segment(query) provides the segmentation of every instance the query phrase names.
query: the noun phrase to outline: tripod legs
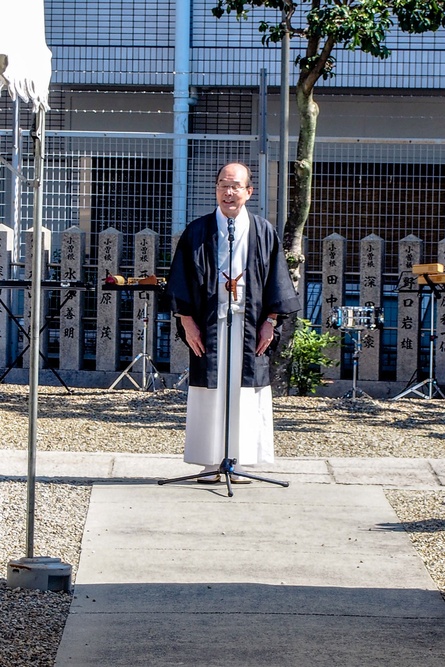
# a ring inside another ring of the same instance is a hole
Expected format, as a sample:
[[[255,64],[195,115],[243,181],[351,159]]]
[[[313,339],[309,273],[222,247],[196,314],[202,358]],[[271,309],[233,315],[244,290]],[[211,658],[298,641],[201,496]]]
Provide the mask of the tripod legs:
[[[357,387],[358,374],[359,360],[359,356],[362,349],[361,332],[359,328],[357,331],[357,339],[353,338],[351,333],[347,331],[351,337],[353,341],[354,345],[353,362],[353,383],[352,388],[345,393],[342,398],[353,399],[365,397],[366,398],[372,398],[365,392]]]
[[[433,378],[429,378],[414,385],[409,387],[390,400],[396,400],[412,393],[422,398],[428,399],[432,399],[437,393],[441,398],[445,398],[445,395],[437,384],[437,381]]]
[[[125,377],[138,389],[145,391],[148,391],[151,386],[154,392],[156,390],[155,383],[156,378],[160,378],[163,385],[165,386],[165,382],[152,362],[151,357],[148,355],[143,353],[139,353],[110,386],[109,389],[114,389],[121,380]],[[143,362],[144,366],[142,374],[142,381],[141,385],[131,376],[130,371],[131,369],[141,358]]]
[[[114,389],[119,382],[125,377],[138,389],[145,391],[152,387],[153,392],[156,390],[155,383],[156,378],[160,378],[165,389],[165,382],[154,365],[151,357],[148,353],[148,304],[147,297],[144,303],[144,309],[142,321],[143,325],[142,335],[143,349],[122,372],[110,386],[109,389]],[[130,371],[139,360],[142,360],[142,381],[140,385],[131,375]]]
[[[435,333],[435,322],[434,295],[437,299],[439,297],[432,288],[429,298],[429,305],[431,310],[430,325],[429,350],[429,377],[426,379],[408,387],[390,400],[396,400],[412,393],[422,398],[431,399],[437,394],[439,394],[441,398],[445,398],[444,394],[438,385],[434,375],[434,356],[435,352],[434,348],[434,344],[437,337]],[[416,374],[416,370],[413,374],[413,378]]]
[[[188,367],[184,369],[184,370],[180,375],[177,382],[173,385],[173,389],[178,389],[182,384],[188,381],[189,373],[189,369]]]
[[[230,472],[233,472],[233,466],[227,470],[223,470],[224,460],[220,466],[216,469],[212,471],[208,471],[175,478],[168,479],[158,480],[158,485],[163,485],[178,482],[192,480],[194,479],[198,480],[202,478],[224,474],[227,487],[228,491],[228,497],[233,497],[233,492],[230,477]]]
[[[236,459],[224,458],[219,467],[213,471],[208,471],[200,473],[174,478],[162,480],[158,480],[158,485],[163,485],[176,482],[185,481],[207,477],[214,475],[224,475],[229,497],[233,497],[233,492],[231,482],[231,475],[235,474],[238,477],[261,481],[285,487],[289,487],[289,482],[267,478],[243,471],[235,471]]]

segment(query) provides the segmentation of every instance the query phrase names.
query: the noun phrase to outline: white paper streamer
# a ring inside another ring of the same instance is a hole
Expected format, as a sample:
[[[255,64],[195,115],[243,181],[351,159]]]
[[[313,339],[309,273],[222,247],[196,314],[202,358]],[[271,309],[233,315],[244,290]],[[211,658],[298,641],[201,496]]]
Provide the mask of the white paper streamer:
[[[49,86],[51,75],[51,53],[46,44],[44,18],[44,0],[0,0],[0,91],[6,87],[12,99],[19,97],[24,101],[32,103],[34,113],[40,108],[48,110],[48,102]]]

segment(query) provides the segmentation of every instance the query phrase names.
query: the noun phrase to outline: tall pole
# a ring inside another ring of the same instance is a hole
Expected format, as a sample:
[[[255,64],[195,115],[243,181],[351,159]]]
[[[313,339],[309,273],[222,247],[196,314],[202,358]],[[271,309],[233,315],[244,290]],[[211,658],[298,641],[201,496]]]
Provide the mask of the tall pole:
[[[34,138],[34,186],[33,221],[33,243],[31,295],[30,342],[29,400],[28,453],[27,515],[26,540],[26,553],[28,558],[32,558],[34,553],[35,488],[36,482],[36,451],[38,408],[39,356],[39,347],[41,288],[42,268],[42,226],[43,192],[44,148],[45,120],[45,111],[40,107],[36,114],[36,126]]]
[[[281,44],[281,75],[280,98],[280,141],[279,164],[279,185],[278,208],[277,231],[280,240],[283,240],[285,225],[287,221],[288,209],[288,156],[289,134],[289,67],[290,45],[290,37],[285,18],[285,13],[283,10],[283,24],[285,31]]]
[[[39,350],[42,266],[42,231],[45,113],[48,106],[48,91],[51,74],[51,54],[45,43],[44,0],[29,0],[25,2],[5,2],[15,12],[14,21],[9,21],[8,28],[14,37],[8,42],[7,60],[12,72],[3,71],[2,76],[7,82],[12,97],[18,96],[26,102],[32,101],[35,120],[31,134],[34,145],[33,224],[31,279],[31,307],[29,331],[30,356],[29,361],[28,460],[26,533],[26,557],[10,561],[7,566],[7,585],[12,588],[33,588],[43,590],[62,590],[69,592],[71,588],[71,566],[63,563],[58,559],[44,557],[34,558],[34,536],[37,426],[38,408]],[[19,238],[16,234],[15,253],[19,253]],[[21,177],[20,170],[11,167]],[[17,128],[17,115],[14,122]],[[18,106],[14,113],[18,115]]]
[[[20,98],[17,96],[13,103],[13,125],[11,165],[13,169],[11,172],[12,181],[11,196],[11,209],[13,224],[12,272],[12,279],[19,279],[19,270],[18,263],[20,259],[21,210],[21,202],[22,182],[20,177],[21,163],[21,140],[20,117]],[[11,358],[17,358],[18,340],[18,331],[15,327],[11,334]],[[12,309],[13,313],[18,313],[18,294],[17,290],[12,290]]]
[[[430,356],[429,361],[429,379],[428,398],[432,399],[434,394],[433,389],[433,384],[435,384],[434,373],[434,359],[435,347],[434,343],[435,339],[435,302],[433,290],[431,290],[430,299],[430,307],[431,311],[430,316],[430,341],[429,352]]]
[[[173,189],[172,212],[172,235],[179,234],[186,227],[187,211],[187,196],[188,132],[190,93],[189,89],[190,69],[190,41],[191,19],[191,0],[176,0],[175,43],[174,103],[174,132],[175,136],[173,150]]]
[[[20,155],[21,151],[20,122],[20,101],[18,97],[13,102],[13,121],[12,144],[11,166],[13,167],[12,176],[12,190],[11,205],[13,221],[13,237],[12,260],[15,269],[20,257],[20,208],[21,180],[18,173],[21,167]]]
[[[267,158],[267,70],[263,68],[260,71],[260,80],[259,101],[260,105],[259,114],[259,186],[259,210],[260,214],[267,219],[268,215],[267,207],[268,199]]]

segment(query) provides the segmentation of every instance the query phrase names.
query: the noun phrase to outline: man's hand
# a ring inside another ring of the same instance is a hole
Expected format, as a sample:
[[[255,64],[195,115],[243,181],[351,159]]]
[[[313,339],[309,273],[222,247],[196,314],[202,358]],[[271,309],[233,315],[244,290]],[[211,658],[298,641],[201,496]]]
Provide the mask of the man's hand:
[[[191,316],[187,316],[181,315],[181,323],[185,331],[186,336],[186,340],[188,344],[197,357],[201,357],[205,353],[205,349],[202,341],[200,329],[199,328]]]
[[[256,350],[256,355],[263,355],[273,340],[273,332],[274,328],[272,324],[266,321],[262,325],[259,331],[259,338]]]

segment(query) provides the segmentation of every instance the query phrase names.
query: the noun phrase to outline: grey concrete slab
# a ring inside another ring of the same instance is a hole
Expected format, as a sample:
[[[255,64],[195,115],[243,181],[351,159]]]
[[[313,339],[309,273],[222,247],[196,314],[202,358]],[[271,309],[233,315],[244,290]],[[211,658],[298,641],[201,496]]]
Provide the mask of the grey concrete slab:
[[[317,607],[308,613],[299,611],[297,594],[290,609],[284,608],[275,613],[268,610],[269,596],[262,597],[255,609],[239,613],[236,607],[226,610],[217,604],[213,610],[201,610],[198,602],[194,611],[177,607],[176,612],[163,611],[162,605],[142,614],[117,611],[104,614],[82,614],[73,634],[70,624],[65,631],[64,640],[55,663],[56,667],[101,665],[124,667],[139,665],[163,667],[174,665],[226,667],[231,664],[240,667],[333,667],[400,667],[442,667],[445,658],[444,619],[425,619],[380,615],[375,616],[343,615],[336,612],[336,604],[344,591],[332,591],[331,612],[321,613],[316,611]],[[236,591],[237,598],[243,595],[244,589]],[[409,606],[409,595],[404,607]],[[382,607],[386,604],[383,594]],[[296,591],[303,596],[305,591]]]
[[[56,660],[56,666],[123,665],[250,666],[320,666],[362,667],[388,665],[410,667],[442,665],[445,657],[445,604],[380,487],[292,482],[287,489],[259,482],[234,488],[234,498],[228,498],[224,484],[208,487],[190,482],[161,486],[153,484],[95,484],[85,530],[74,600]]]
[[[372,459],[350,458],[332,458],[328,459],[307,457],[291,458],[276,458],[274,465],[253,467],[250,472],[275,479],[293,480],[306,483],[380,485],[397,488],[415,488],[424,489],[445,487],[445,459],[424,460],[420,459],[402,459],[380,458]],[[37,451],[36,466],[38,477],[66,479],[115,480],[117,479],[156,483],[158,479],[166,479],[198,473],[202,468],[185,464],[180,455],[165,456],[161,455],[84,452],[58,452]],[[27,452],[23,450],[0,450],[0,476],[17,477],[24,478],[27,474]]]
[[[335,482],[341,484],[380,484],[387,487],[402,488],[413,488],[424,489],[441,487],[439,481],[428,461],[421,459],[395,459],[389,458],[329,458],[329,464]]]
[[[113,470],[113,477],[125,479],[126,478],[132,478],[136,479],[140,478],[153,479],[166,478],[194,474],[200,472],[202,467],[185,464],[182,456],[167,456],[151,455],[129,454],[116,454],[114,459]]]
[[[27,459],[28,455],[26,450],[0,450],[0,476],[24,477],[27,473]]]
[[[45,478],[52,477],[78,479],[90,478],[95,479],[109,478],[112,474],[114,457],[113,453],[83,452],[69,452],[59,451],[55,452],[37,451],[36,458],[36,476]],[[0,450],[0,475],[14,477],[26,477],[27,471],[28,452],[20,450]]]
[[[287,489],[265,486],[261,483],[254,483],[246,487],[236,487],[234,498],[221,504],[226,485],[208,488],[187,488],[187,497],[182,488],[169,487],[130,486],[121,489],[117,495],[113,486],[94,487],[94,502],[91,507],[83,545],[84,550],[93,544],[96,551],[110,548],[127,549],[134,535],[132,547],[144,549],[154,548],[161,550],[169,548],[175,540],[180,540],[182,549],[215,550],[215,543],[218,548],[243,550],[247,538],[250,549],[276,543],[278,530],[280,546],[291,550],[304,544],[316,549],[342,552],[346,549],[352,553],[360,553],[377,542],[380,548],[393,548],[395,539],[392,532],[400,529],[400,525],[389,512],[381,489],[366,489],[350,487],[340,490],[334,486],[321,495],[317,485],[298,485],[294,483]],[[201,517],[217,512],[211,523]],[[343,498],[348,498],[356,508],[353,513]],[[381,520],[378,524],[374,523],[377,511]],[[174,497],[175,511],[171,510]],[[199,501],[199,512],[194,511]],[[278,521],[276,528],[269,527]]]
[[[154,477],[162,479],[195,474],[202,470],[202,466],[195,466],[184,463],[181,456],[168,456],[133,454],[116,454],[113,463],[113,477],[120,478],[150,478]],[[279,457],[272,465],[263,465],[246,468],[251,473],[280,479],[282,474],[295,476],[298,480],[317,483],[332,483],[326,460],[321,459],[301,458],[283,458]]]
[[[405,589],[315,586],[299,586],[238,583],[219,583],[202,581],[198,583],[167,584],[163,583],[155,584],[139,583],[78,585],[71,609],[73,614],[126,613],[151,613],[155,610],[164,613],[194,613],[198,609],[203,613],[254,613],[266,606],[269,614],[322,614],[329,615],[378,617],[384,608],[384,616],[404,619],[425,618],[442,618],[444,604],[439,595],[420,589]]]
[[[429,459],[428,462],[441,485],[445,486],[445,459]]]
[[[73,479],[127,479],[156,480],[199,473],[203,467],[185,464],[181,455],[166,456],[162,455],[88,452],[37,451],[36,462],[36,472],[39,477],[55,477]],[[300,481],[319,483],[332,483],[326,460],[306,458],[295,459],[287,458],[277,458],[274,464],[249,468],[252,473],[280,479],[282,473],[293,476]],[[0,450],[0,476],[23,477],[27,476],[27,450]]]
[[[202,553],[197,551],[175,550],[150,551],[147,560],[147,550],[121,549],[113,552],[112,564],[105,569],[102,556],[93,550],[84,552],[84,563],[95,575],[91,583],[142,583],[146,581],[192,583],[199,581],[221,582],[255,583],[258,579],[267,584],[273,585],[278,581],[283,584],[321,586],[323,582],[333,586],[370,586],[374,581],[376,586],[390,585],[393,580],[395,587],[411,586],[411,581],[426,573],[415,554],[400,556],[395,562],[380,555],[360,554],[353,555],[306,550],[281,553],[272,550],[255,552],[230,549],[223,552],[215,550]],[[428,589],[431,585],[424,576],[424,587]],[[87,583],[91,580],[86,577]]]
[[[183,487],[95,486],[92,506],[85,529],[82,560],[78,576],[84,583],[91,582],[88,572],[93,572],[97,583],[142,581],[184,582],[213,581],[258,581],[259,574],[268,583],[335,585],[341,580],[352,586],[363,586],[372,583],[384,586],[389,580],[392,587],[409,585],[412,575],[426,572],[402,532],[386,532],[380,525],[397,525],[397,520],[381,489],[367,489],[362,499],[357,499],[359,488],[292,484],[287,490],[258,483],[237,488],[234,499],[227,499],[213,491]],[[102,567],[112,549],[113,561]],[[382,561],[374,573],[376,558]],[[82,565],[87,564],[87,573],[82,572]],[[381,522],[374,522],[377,514]]]
[[[327,460],[320,458],[296,458],[280,457],[275,459],[274,463],[271,465],[264,464],[252,469],[252,472],[262,474],[275,478],[279,477],[283,474],[288,475],[292,475],[291,479],[301,482],[321,483],[332,483],[332,479]]]

